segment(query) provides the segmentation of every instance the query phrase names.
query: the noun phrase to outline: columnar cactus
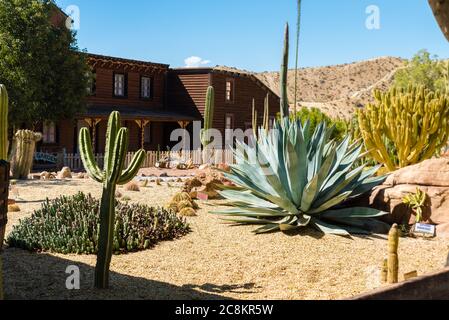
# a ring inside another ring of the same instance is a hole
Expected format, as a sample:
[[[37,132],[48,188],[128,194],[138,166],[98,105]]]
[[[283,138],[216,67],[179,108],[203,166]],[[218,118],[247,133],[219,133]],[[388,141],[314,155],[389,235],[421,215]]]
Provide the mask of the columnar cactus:
[[[391,229],[388,238],[389,253],[388,258],[388,284],[393,284],[398,283],[399,279],[398,275],[399,273],[399,260],[398,256],[399,236],[399,229],[397,224],[394,224]]]
[[[449,95],[439,92],[432,92],[422,87],[410,87],[406,89],[398,89],[394,88],[384,94],[378,90],[374,91],[375,104],[370,104],[363,110],[359,110],[358,117],[360,127],[364,142],[373,159],[382,164],[391,172],[401,168],[418,163],[431,158],[441,150],[446,145],[449,138]]]
[[[13,147],[14,151],[12,155],[11,162],[11,167],[12,175],[13,179],[20,179],[27,180],[33,166],[36,143],[42,139],[42,134],[38,133],[28,130],[19,130],[14,137]]]
[[[99,289],[105,289],[109,287],[109,270],[113,248],[113,238],[115,215],[115,201],[116,185],[123,185],[131,181],[135,176],[142,165],[145,158],[145,151],[141,150],[137,153],[128,168],[123,171],[125,164],[126,156],[128,148],[128,128],[120,128],[120,114],[114,111],[110,116],[107,130],[105,155],[104,164],[104,170],[100,170],[99,166],[95,161],[92,148],[92,142],[88,128],[83,128],[80,133],[79,141],[81,157],[85,168],[91,178],[98,182],[103,184],[103,192],[100,210],[100,232],[97,259],[97,263],[95,273],[95,287]]]
[[[5,86],[0,84],[0,160],[7,160],[8,150],[8,95]]]
[[[269,129],[270,121],[270,114],[269,95],[268,93],[264,101],[264,114],[263,123],[263,127],[265,130],[265,132],[268,132],[270,128]]]
[[[204,120],[204,127],[201,131],[201,142],[204,148],[205,148],[211,143],[210,139],[209,130],[212,129],[214,117],[215,100],[215,96],[214,89],[211,85],[207,90],[206,99],[205,111]]]
[[[281,98],[280,107],[281,118],[288,117],[290,112],[289,113],[290,106],[289,108],[288,93],[287,82],[288,78],[289,44],[289,26],[287,22],[285,30],[284,46],[284,50],[281,68],[280,79],[280,94]]]
[[[254,138],[257,139],[258,135],[258,114],[255,103],[255,99],[253,97],[252,104],[252,126]]]

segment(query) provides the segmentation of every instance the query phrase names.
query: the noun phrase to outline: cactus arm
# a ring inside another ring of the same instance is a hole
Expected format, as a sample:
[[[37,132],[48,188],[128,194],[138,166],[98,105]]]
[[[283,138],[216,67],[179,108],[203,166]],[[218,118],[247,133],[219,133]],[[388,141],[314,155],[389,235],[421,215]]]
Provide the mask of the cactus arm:
[[[207,147],[211,142],[210,139],[209,130],[212,128],[213,124],[215,104],[215,93],[214,89],[211,85],[207,90],[206,99],[204,119],[204,129],[201,130],[201,137],[200,137],[203,147]]]
[[[280,80],[281,106],[280,105],[281,118],[288,117],[289,115],[289,106],[287,88],[288,70],[289,48],[289,26],[287,22],[285,29],[284,44],[284,50],[281,68]]]
[[[110,116],[108,122],[106,137],[105,157],[104,162],[104,170],[107,176],[111,175],[111,170],[113,166],[113,160],[111,156],[111,153],[114,148],[121,121],[119,112],[114,111]]]
[[[141,167],[145,159],[146,154],[144,150],[140,150],[134,157],[131,162],[129,166],[122,174],[117,183],[118,185],[122,185],[126,184],[132,180],[137,174]]]
[[[80,153],[83,164],[89,176],[99,183],[103,183],[104,177],[94,158],[91,140],[89,130],[86,128],[82,128],[80,132],[79,143],[80,149]]]
[[[7,91],[4,85],[0,85],[0,160],[7,160],[8,156],[8,96]]]
[[[128,148],[128,128],[121,128],[118,133],[115,145],[113,150],[112,161],[113,165],[110,170],[110,174],[107,178],[108,182],[114,184],[114,185],[118,182],[119,178],[122,173],[126,160],[126,156]]]

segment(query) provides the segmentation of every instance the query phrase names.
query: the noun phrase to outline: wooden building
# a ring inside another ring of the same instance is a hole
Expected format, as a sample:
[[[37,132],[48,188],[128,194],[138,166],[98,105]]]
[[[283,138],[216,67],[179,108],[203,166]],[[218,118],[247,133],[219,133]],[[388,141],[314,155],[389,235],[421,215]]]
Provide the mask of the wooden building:
[[[279,109],[279,97],[253,75],[245,72],[215,68],[170,69],[169,65],[89,54],[87,60],[92,72],[92,81],[86,97],[87,110],[73,119],[64,120],[57,123],[44,123],[41,129],[44,139],[38,146],[38,150],[44,152],[59,152],[63,150],[69,153],[78,153],[77,137],[81,127],[89,127],[94,141],[95,152],[104,153],[106,128],[109,114],[113,111],[120,111],[123,121],[123,125],[129,128],[130,136],[129,150],[134,151],[143,148],[147,150],[165,150],[177,143],[170,141],[171,132],[176,129],[187,128],[193,137],[193,122],[203,120],[207,88],[212,85],[215,90],[215,104],[214,127],[222,132],[224,137],[225,129],[249,129],[252,125],[252,102],[254,98],[259,114],[262,118],[264,107],[264,100],[268,93],[270,98],[271,116],[273,120]]]

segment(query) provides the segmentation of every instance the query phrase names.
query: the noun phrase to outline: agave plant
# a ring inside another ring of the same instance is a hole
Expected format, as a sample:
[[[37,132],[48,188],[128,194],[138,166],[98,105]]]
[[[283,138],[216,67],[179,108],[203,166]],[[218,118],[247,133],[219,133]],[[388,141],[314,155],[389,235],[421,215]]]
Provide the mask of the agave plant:
[[[381,233],[388,232],[389,226],[375,218],[385,215],[385,212],[369,208],[345,207],[344,203],[348,200],[366,193],[383,182],[386,177],[374,177],[380,166],[368,169],[363,166],[356,167],[357,161],[363,156],[362,151],[363,146],[359,143],[351,144],[349,136],[339,143],[330,139],[333,130],[324,123],[319,124],[313,134],[310,130],[310,122],[301,125],[301,121],[285,118],[276,123],[274,130],[267,132],[260,130],[260,138],[254,147],[239,142],[235,151],[237,164],[232,166],[230,173],[224,173],[225,177],[237,185],[237,189],[227,189],[221,192],[231,209],[213,212],[229,222],[239,224],[261,225],[254,233],[258,234],[276,231],[286,231],[311,226],[326,234],[340,235]]]

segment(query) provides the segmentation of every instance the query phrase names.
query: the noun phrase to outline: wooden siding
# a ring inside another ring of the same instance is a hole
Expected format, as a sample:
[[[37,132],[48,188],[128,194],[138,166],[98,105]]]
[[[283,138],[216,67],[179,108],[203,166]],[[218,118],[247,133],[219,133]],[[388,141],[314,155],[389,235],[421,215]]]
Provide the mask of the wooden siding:
[[[279,112],[280,100],[277,96],[270,92],[268,88],[261,87],[255,82],[249,78],[218,73],[212,73],[212,84],[215,90],[215,110],[214,123],[213,127],[221,131],[224,137],[225,127],[225,119],[227,114],[232,114],[234,117],[234,129],[240,129],[244,130],[247,128],[246,124],[252,124],[252,100],[255,99],[256,108],[258,112],[259,125],[262,124],[264,109],[264,101],[267,94],[270,93],[270,115],[274,117]],[[226,91],[226,82],[229,78],[234,80],[234,98],[233,102],[227,102],[225,97]]]
[[[96,91],[95,95],[87,97],[87,101],[88,105],[107,106],[145,106],[159,108],[164,106],[165,92],[165,79],[166,73],[151,73],[125,72],[126,70],[116,69],[96,68]],[[128,85],[127,86],[127,97],[115,97],[113,91],[114,73],[120,73],[127,74]],[[141,76],[146,76],[152,78],[153,83],[152,86],[153,89],[152,98],[148,100],[141,99],[140,90],[140,80]]]
[[[176,71],[170,71],[168,78],[168,104],[169,108],[177,110],[197,113],[199,112],[203,117],[205,109],[206,94],[209,83],[209,74],[205,73],[201,74],[179,73]]]

